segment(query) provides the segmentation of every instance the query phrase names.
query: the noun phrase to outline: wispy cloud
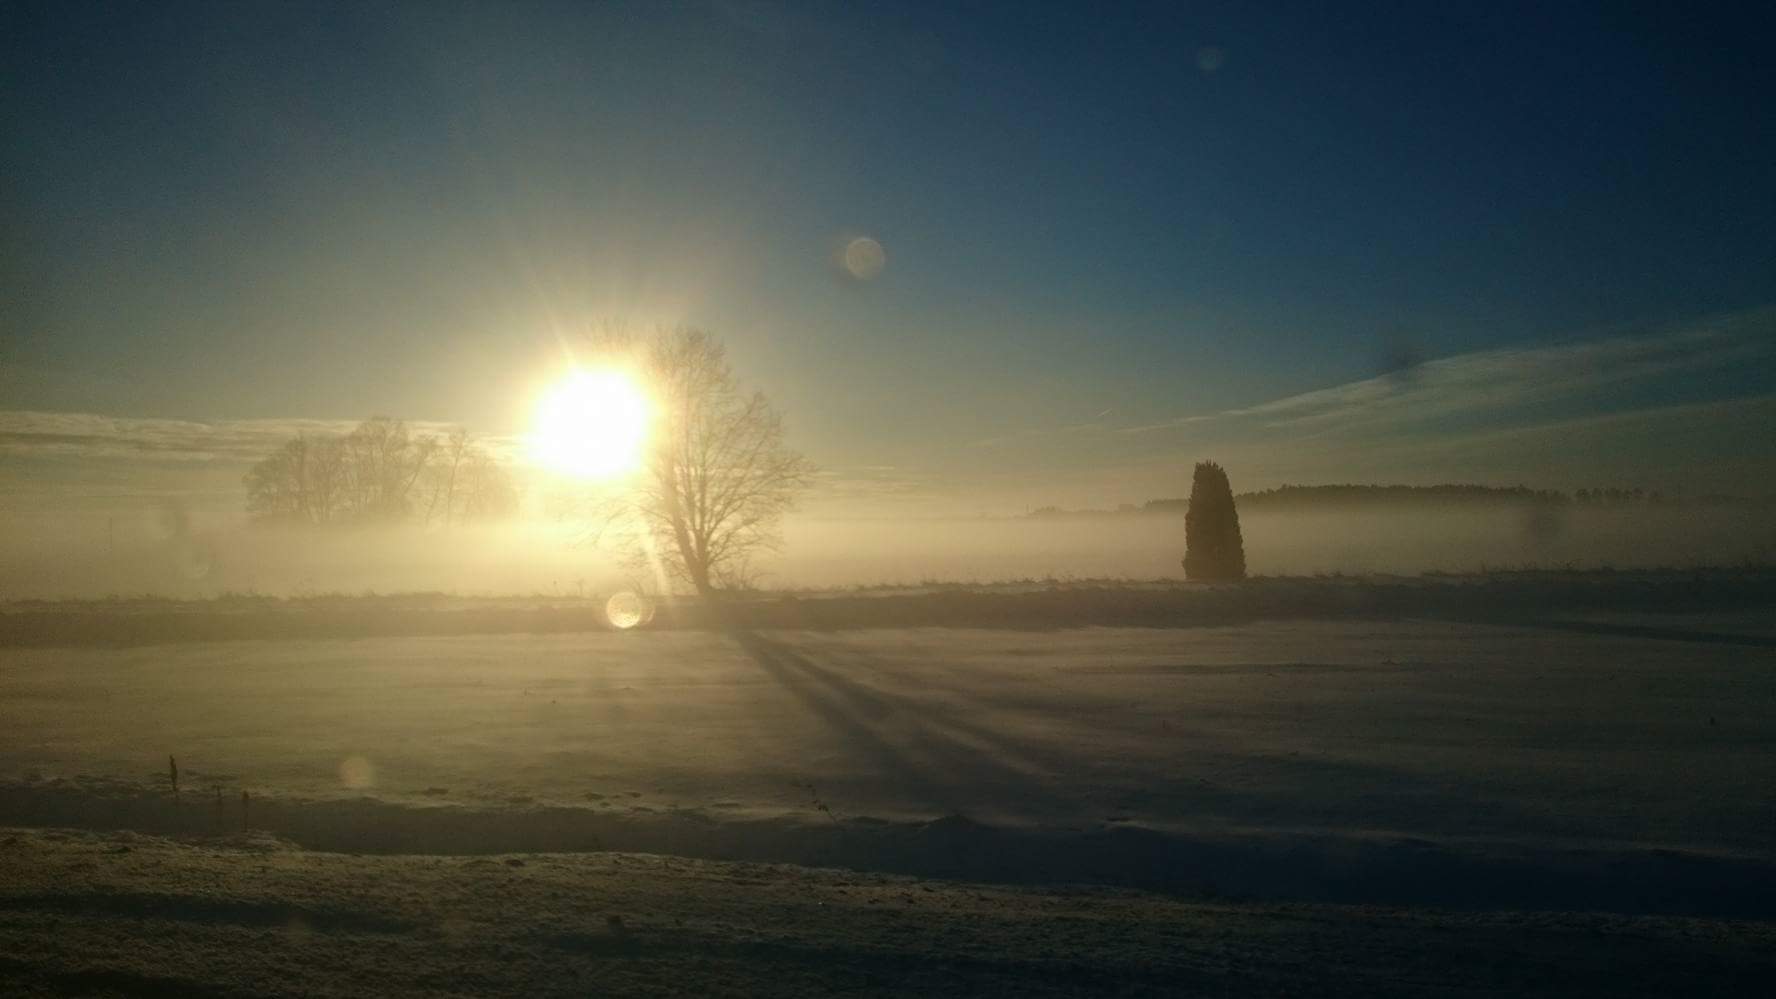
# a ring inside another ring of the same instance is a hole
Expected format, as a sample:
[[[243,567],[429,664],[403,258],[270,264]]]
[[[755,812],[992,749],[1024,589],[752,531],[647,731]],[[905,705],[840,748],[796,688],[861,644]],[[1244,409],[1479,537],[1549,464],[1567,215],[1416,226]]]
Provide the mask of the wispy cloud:
[[[886,503],[902,504],[929,501],[944,493],[945,484],[932,474],[890,465],[850,465],[841,467],[820,469],[814,474],[811,491],[803,507],[829,512],[849,507],[874,508]]]
[[[164,462],[251,463],[297,435],[319,436],[347,434],[359,421],[316,419],[270,419],[208,422],[107,416],[98,414],[31,411],[0,411],[0,455],[71,459],[146,460]],[[447,432],[448,424],[408,421],[409,430],[418,434]],[[511,443],[502,438],[484,438],[491,447],[502,448]]]
[[[1752,364],[1776,363],[1776,311],[1760,310],[1661,334],[1616,337],[1538,347],[1483,351],[1425,362],[1406,370],[1218,413],[1190,415],[1162,423],[1120,428],[1119,433],[1140,435],[1207,427],[1249,433],[1283,432],[1296,439],[1344,435],[1379,437],[1424,430],[1509,426],[1540,422],[1556,417],[1644,408],[1632,390],[1649,387],[1654,391],[1680,377]]]
[[[1763,309],[1658,332],[1471,353],[1427,361],[1397,372],[1216,412],[1185,414],[1170,420],[1118,426],[1111,421],[1051,425],[971,443],[985,451],[972,474],[980,481],[1019,482],[1025,494],[1047,493],[1050,502],[1096,505],[1175,494],[1186,488],[1189,463],[1210,457],[1230,466],[1244,488],[1312,481],[1462,481],[1520,482],[1557,487],[1619,483],[1674,489],[1760,490],[1759,482],[1776,478],[1776,446],[1763,444],[1776,403],[1776,309]]]
[[[1617,483],[1672,489],[1763,491],[1776,479],[1776,446],[1768,442],[1776,408],[1776,310],[1762,310],[1658,333],[1473,353],[1432,360],[1399,372],[1217,412],[1189,414],[1158,423],[1121,426],[1110,408],[1055,414],[1049,424],[900,457],[895,463],[835,462],[818,475],[804,508],[825,513],[920,508],[1006,509],[1053,503],[1088,506],[1180,494],[1193,461],[1211,457],[1231,467],[1242,489],[1290,481],[1493,481],[1564,487]],[[295,434],[344,434],[356,421],[316,419],[201,421],[125,418],[86,413],[0,411],[0,499],[17,509],[30,497],[188,487],[212,492],[218,505],[232,503],[241,470]],[[516,438],[481,438],[498,453],[516,455]],[[409,423],[415,432],[442,432],[444,424]]]

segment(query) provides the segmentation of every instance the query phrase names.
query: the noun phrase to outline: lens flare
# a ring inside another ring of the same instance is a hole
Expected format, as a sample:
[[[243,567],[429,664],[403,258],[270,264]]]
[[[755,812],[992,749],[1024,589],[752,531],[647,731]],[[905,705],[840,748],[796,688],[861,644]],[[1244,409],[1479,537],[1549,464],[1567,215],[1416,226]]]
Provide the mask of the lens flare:
[[[338,771],[340,783],[347,788],[360,790],[373,787],[376,781],[376,770],[371,761],[360,755],[353,755],[341,762]]]
[[[851,239],[843,249],[841,260],[843,267],[853,277],[861,281],[869,281],[878,276],[886,265],[887,260],[885,251],[880,242],[867,236]]]
[[[626,630],[646,623],[653,617],[653,604],[647,598],[632,591],[622,591],[609,598],[606,605],[606,616],[612,626],[620,630]]]

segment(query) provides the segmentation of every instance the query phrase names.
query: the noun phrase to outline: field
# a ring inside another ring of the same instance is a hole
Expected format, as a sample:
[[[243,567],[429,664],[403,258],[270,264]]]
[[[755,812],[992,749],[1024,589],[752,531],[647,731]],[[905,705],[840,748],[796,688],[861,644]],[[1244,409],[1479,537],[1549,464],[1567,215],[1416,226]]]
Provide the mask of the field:
[[[1036,889],[826,869],[791,868],[615,853],[502,856],[359,856],[299,851],[266,839],[181,844],[137,835],[31,831],[0,834],[0,978],[8,994],[169,996],[1002,995],[1648,996],[1757,994],[1776,970],[1776,935],[1769,923],[1587,913],[1461,911],[1192,899],[1095,888]]]
[[[966,989],[1287,992],[1669,991],[1676,969],[1723,988],[1768,972],[1776,883],[1776,617],[1742,599],[1615,615],[1520,583],[1538,600],[1496,601],[1467,618],[1380,613],[1374,600],[1325,599],[1317,612],[1168,627],[769,627],[784,601],[718,629],[683,617],[663,629],[145,642],[127,627],[0,651],[0,872],[0,931],[10,971],[42,991],[274,992],[263,975],[227,956],[232,941],[263,940],[306,992],[349,992],[347,972],[393,983],[377,991],[449,992],[451,960],[478,977],[463,991],[574,992],[595,978],[618,993],[713,987],[722,980],[787,991]],[[170,933],[197,966],[154,954],[106,959],[103,939]],[[1001,592],[979,609],[1060,598]],[[1613,581],[1651,598],[1673,581]],[[1523,964],[1494,961],[1496,946],[1526,952]],[[88,622],[130,610],[79,607]]]

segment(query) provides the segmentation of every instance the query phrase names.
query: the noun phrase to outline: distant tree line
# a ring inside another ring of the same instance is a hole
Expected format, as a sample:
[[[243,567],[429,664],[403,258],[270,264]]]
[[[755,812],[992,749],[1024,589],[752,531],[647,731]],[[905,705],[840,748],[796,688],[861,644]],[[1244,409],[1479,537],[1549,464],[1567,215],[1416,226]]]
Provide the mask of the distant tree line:
[[[1289,485],[1240,495],[1239,502],[1255,508],[1358,504],[1404,504],[1421,505],[1491,503],[1561,505],[1572,501],[1566,494],[1555,490],[1537,490],[1522,486],[1499,487],[1474,484],[1443,484],[1427,486],[1338,484],[1313,486]]]
[[[1638,488],[1628,489],[1609,488],[1605,489],[1578,489],[1572,497],[1576,503],[1583,505],[1621,505],[1662,504],[1666,501],[1663,495],[1657,491],[1649,492]]]
[[[1501,487],[1472,484],[1445,484],[1429,486],[1367,485],[1286,486],[1238,496],[1239,502],[1274,507],[1297,505],[1410,503],[1417,504],[1460,503],[1499,503],[1543,505],[1624,506],[1723,505],[1770,505],[1776,496],[1749,497],[1715,494],[1669,497],[1659,491],[1636,488],[1581,488],[1570,494],[1556,490],[1534,490],[1523,486]],[[1146,510],[1187,503],[1180,500],[1159,500],[1147,503]]]
[[[403,420],[375,416],[343,435],[298,435],[254,465],[244,477],[247,511],[256,521],[321,526],[404,522],[446,526],[507,516],[516,510],[518,494],[509,474],[493,455],[460,427],[439,435],[410,433]]]
[[[1289,485],[1236,495],[1239,504],[1261,510],[1307,509],[1311,508],[1396,505],[1427,506],[1485,504],[1550,507],[1557,506],[1610,507],[1660,506],[1707,506],[1724,505],[1768,507],[1776,504],[1776,495],[1751,497],[1716,494],[1669,497],[1659,492],[1635,488],[1580,489],[1572,493],[1519,486],[1502,487],[1473,484],[1443,484],[1430,486],[1338,484],[1334,485]],[[1140,505],[1124,504],[1115,509],[1087,509],[1071,510],[1050,506],[1031,511],[1029,516],[1040,518],[1085,517],[1115,514],[1186,514],[1190,508],[1189,498],[1161,498]]]

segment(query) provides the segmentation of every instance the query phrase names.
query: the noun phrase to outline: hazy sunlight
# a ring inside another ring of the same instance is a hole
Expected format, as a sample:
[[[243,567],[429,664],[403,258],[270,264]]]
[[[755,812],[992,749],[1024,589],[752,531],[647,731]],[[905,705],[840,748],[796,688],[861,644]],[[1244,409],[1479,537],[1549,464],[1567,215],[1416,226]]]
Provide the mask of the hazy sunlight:
[[[613,478],[632,472],[639,466],[646,440],[650,411],[648,397],[632,377],[615,370],[576,371],[547,391],[537,405],[527,448],[534,460],[553,471],[583,479]]]

